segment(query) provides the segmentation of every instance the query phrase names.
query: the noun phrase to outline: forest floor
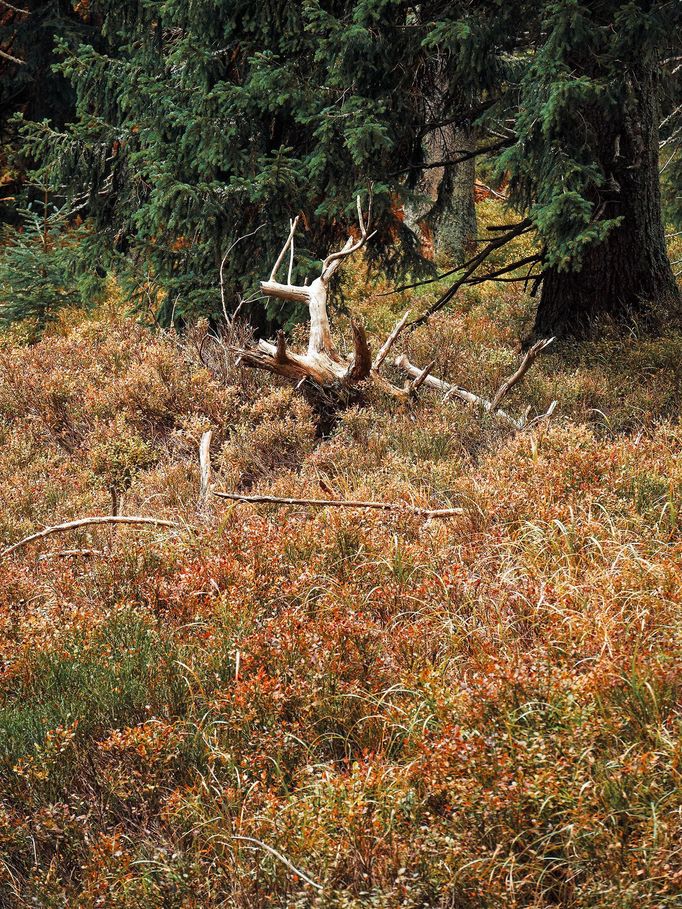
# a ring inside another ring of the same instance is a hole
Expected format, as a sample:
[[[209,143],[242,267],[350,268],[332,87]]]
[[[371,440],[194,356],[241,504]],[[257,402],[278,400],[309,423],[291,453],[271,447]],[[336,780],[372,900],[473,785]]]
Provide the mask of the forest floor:
[[[202,341],[205,325],[184,335],[151,333],[111,307],[87,318],[75,317],[33,347],[0,341],[0,541],[5,546],[47,525],[111,511],[111,486],[123,495],[123,512],[174,519],[180,528],[92,527],[43,540],[0,559],[0,906],[83,909],[216,909],[220,907],[450,907],[673,908],[682,900],[682,457],[682,332],[653,339],[632,335],[550,348],[508,397],[508,410],[541,412],[558,399],[552,421],[520,434],[457,400],[446,403],[428,389],[409,410],[373,391],[367,407],[348,410],[330,437],[317,439],[311,411],[293,389],[265,375],[237,368],[225,346]],[[438,359],[433,373],[490,396],[518,361],[518,343],[533,307],[518,284],[463,294],[457,305],[399,343],[416,364]],[[463,509],[461,516],[429,519],[413,513],[239,504],[218,500],[199,508],[199,438],[211,428],[215,488],[300,497],[370,499]],[[403,311],[408,296],[376,298],[357,272],[348,276],[348,304],[380,339]],[[346,318],[336,328],[351,342]]]

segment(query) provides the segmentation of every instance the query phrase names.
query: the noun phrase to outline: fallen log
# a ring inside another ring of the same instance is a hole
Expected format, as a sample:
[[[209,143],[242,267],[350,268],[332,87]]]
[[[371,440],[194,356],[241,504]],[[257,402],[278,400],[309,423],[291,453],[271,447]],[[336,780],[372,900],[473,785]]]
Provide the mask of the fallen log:
[[[447,382],[430,374],[435,362],[431,362],[423,369],[411,363],[406,354],[402,354],[395,358],[393,365],[412,378],[411,389],[412,394],[423,384],[444,393],[443,402],[456,397],[469,404],[479,406],[483,411],[491,414],[517,431],[521,431],[551,417],[557,404],[554,400],[546,412],[528,421],[528,411],[518,418],[513,417],[499,406],[501,401],[508,393],[525,375],[537,357],[553,343],[554,338],[539,340],[525,354],[519,366],[513,374],[504,380],[491,400],[489,400],[458,385]]]

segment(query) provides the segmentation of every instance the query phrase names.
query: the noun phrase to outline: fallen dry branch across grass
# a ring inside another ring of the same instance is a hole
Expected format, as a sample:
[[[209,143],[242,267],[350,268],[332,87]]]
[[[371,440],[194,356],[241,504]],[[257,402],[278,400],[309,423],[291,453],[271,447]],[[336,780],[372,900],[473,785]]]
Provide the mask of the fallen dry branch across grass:
[[[77,557],[88,558],[106,555],[102,550],[90,549],[68,549],[52,552],[42,553],[38,558],[38,561],[46,561],[52,558],[73,558]]]
[[[177,528],[183,526],[177,522],[148,516],[113,516],[98,516],[88,517],[44,528],[43,530],[30,535],[1,551],[0,558],[7,556],[33,542],[51,535],[87,526],[107,524],[120,524],[149,525],[159,527]]]
[[[363,508],[390,511],[402,511],[426,517],[449,517],[464,514],[466,510],[460,507],[439,509],[429,509],[401,502],[356,501],[342,500],[306,499],[260,495],[248,495],[224,492],[214,492],[214,496],[230,500],[256,504],[305,505],[321,507]],[[87,526],[110,524],[148,525],[155,527],[179,528],[185,526],[176,521],[144,516],[94,516],[80,519],[49,527],[30,535],[0,551],[0,558],[7,556],[31,543],[51,535]],[[97,550],[68,550],[55,555],[66,556],[79,554],[84,555],[95,555]]]
[[[465,509],[459,507],[440,509],[431,509],[412,505],[405,502],[387,502],[304,498],[280,497],[265,495],[250,495],[222,492],[215,492],[214,496],[234,501],[259,504],[294,505],[306,505],[320,507],[334,507],[364,509],[362,508],[390,511],[405,511],[426,517],[448,517],[465,514]]]
[[[516,371],[503,382],[491,400],[485,398],[457,385],[449,383],[430,374],[435,364],[434,360],[423,369],[411,363],[407,355],[403,354],[395,358],[394,365],[413,378],[412,390],[416,391],[423,383],[444,393],[444,401],[456,397],[469,404],[476,405],[518,431],[526,429],[552,416],[558,402],[553,401],[546,412],[528,421],[528,409],[520,418],[515,418],[499,407],[500,402],[507,394],[525,375],[537,357],[553,343],[554,338],[539,340],[527,351]]]
[[[277,859],[304,881],[318,891],[322,891],[324,888],[298,867],[293,864],[288,858],[276,849],[264,842],[253,837],[243,836],[234,834],[231,838],[234,841],[244,842],[261,849],[267,852]]]

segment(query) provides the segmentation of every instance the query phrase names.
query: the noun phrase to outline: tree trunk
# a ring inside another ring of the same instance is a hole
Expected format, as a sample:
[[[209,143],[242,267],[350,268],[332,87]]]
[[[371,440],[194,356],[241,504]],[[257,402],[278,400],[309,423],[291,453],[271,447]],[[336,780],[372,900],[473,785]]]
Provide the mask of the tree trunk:
[[[477,233],[477,225],[474,190],[475,176],[475,159],[471,158],[447,169],[439,186],[437,202],[429,218],[432,225],[435,255],[441,255],[453,263],[462,263],[473,250],[472,245]],[[452,131],[452,158],[460,156],[462,152],[472,150],[474,144],[469,130],[459,129]]]
[[[422,199],[418,204],[414,202],[405,207],[406,223],[427,248],[430,241],[435,255],[442,256],[455,265],[464,261],[476,236],[477,228],[474,191],[475,173],[475,158],[447,167],[429,167],[423,171],[416,188]],[[456,159],[474,147],[470,130],[447,126],[432,132],[424,140],[425,161],[426,165],[443,160]]]
[[[552,267],[545,272],[534,330],[535,337],[558,336],[585,336],[597,321],[605,317],[623,323],[650,320],[656,307],[674,307],[679,300],[679,294],[666,250],[661,208],[658,163],[658,134],[659,120],[656,77],[651,69],[630,80],[631,98],[620,118],[607,122],[602,114],[597,128],[600,135],[599,159],[609,182],[595,201],[595,208],[602,208],[600,218],[622,217],[622,223],[610,231],[605,240],[587,247],[580,271],[560,271]]]

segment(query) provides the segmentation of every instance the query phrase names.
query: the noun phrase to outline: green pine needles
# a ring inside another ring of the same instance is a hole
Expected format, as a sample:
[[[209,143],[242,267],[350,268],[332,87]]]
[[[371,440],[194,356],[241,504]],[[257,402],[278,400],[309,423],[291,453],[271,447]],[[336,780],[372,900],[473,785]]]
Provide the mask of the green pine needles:
[[[96,291],[99,281],[97,274],[83,269],[89,232],[82,226],[69,226],[66,208],[57,208],[46,199],[35,201],[18,210],[23,225],[18,228],[5,226],[0,237],[0,326],[7,326],[16,322],[25,322],[37,336],[66,309],[86,307],[96,300]]]
[[[72,87],[76,104],[70,124],[24,123],[25,153],[38,164],[37,178],[73,199],[85,199],[94,234],[90,263],[115,272],[136,300],[153,300],[155,316],[161,323],[222,314],[217,274],[229,247],[222,274],[230,305],[253,290],[275,256],[293,214],[301,213],[306,229],[294,279],[300,284],[332,243],[346,236],[355,197],[373,187],[376,237],[369,252],[389,274],[420,266],[416,238],[404,225],[400,208],[414,199],[430,136],[447,126],[467,129],[488,159],[487,170],[507,182],[511,222],[526,217],[537,236],[539,254],[534,277],[543,279],[539,320],[545,333],[569,332],[599,313],[633,313],[643,298],[676,296],[663,241],[658,166],[658,126],[679,105],[679,75],[673,66],[682,18],[680,4],[573,0],[409,3],[398,0],[273,0],[255,5],[251,0],[92,0],[89,9],[90,43],[70,37],[59,42],[59,71]],[[248,312],[258,329],[270,328],[259,303]],[[292,313],[269,311],[269,321],[284,322]],[[456,167],[457,148],[443,166]],[[673,161],[668,176],[679,178],[679,169]]]

